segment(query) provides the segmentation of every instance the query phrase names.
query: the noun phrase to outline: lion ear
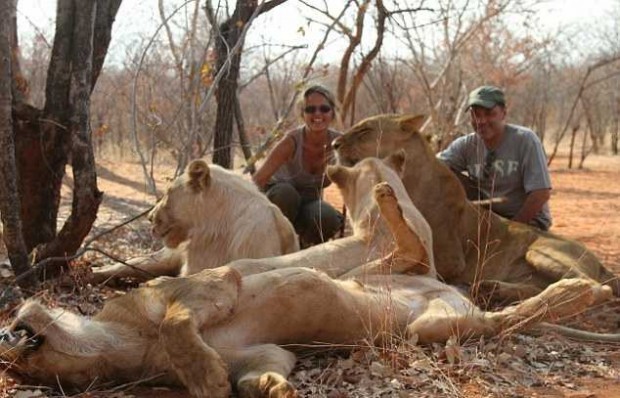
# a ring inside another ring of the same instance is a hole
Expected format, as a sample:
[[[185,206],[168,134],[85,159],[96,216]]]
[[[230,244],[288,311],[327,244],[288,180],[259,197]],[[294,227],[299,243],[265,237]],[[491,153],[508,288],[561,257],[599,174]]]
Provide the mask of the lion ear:
[[[419,132],[426,118],[424,114],[414,116],[412,115],[403,116],[399,121],[401,128],[401,130],[409,132],[416,131],[414,132]]]
[[[196,193],[208,187],[210,180],[210,170],[208,164],[203,160],[199,159],[197,160],[193,160],[188,166],[187,173],[189,177],[188,184]]]
[[[349,171],[346,167],[338,165],[329,165],[326,169],[326,173],[329,179],[337,185],[340,186],[344,185],[348,179]]]
[[[385,163],[390,167],[397,172],[397,174],[401,177],[403,176],[405,167],[406,159],[406,153],[404,149],[400,149],[383,159],[384,163]]]

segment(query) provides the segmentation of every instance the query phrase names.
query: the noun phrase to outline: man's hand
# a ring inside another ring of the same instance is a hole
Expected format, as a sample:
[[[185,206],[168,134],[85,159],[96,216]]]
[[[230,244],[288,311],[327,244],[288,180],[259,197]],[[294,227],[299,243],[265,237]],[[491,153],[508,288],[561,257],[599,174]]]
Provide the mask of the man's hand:
[[[542,209],[544,204],[549,200],[550,196],[550,189],[539,189],[541,190],[536,190],[529,193],[523,205],[517,214],[512,220],[523,223],[529,223]]]

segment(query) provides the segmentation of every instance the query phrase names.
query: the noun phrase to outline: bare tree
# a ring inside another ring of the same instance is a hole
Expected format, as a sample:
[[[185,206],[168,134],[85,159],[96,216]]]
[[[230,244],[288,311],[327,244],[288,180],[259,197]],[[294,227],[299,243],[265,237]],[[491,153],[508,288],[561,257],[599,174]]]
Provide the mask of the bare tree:
[[[571,106],[570,111],[563,124],[563,125],[556,135],[556,139],[553,150],[548,159],[548,164],[551,164],[557,154],[559,146],[571,123],[578,105],[587,89],[604,81],[609,79],[610,75],[605,75],[590,81],[590,77],[597,71],[605,66],[616,63],[620,58],[620,53],[612,56],[602,58],[587,67],[580,80],[577,92]]]
[[[514,14],[528,15],[531,5],[519,0],[486,0],[462,2],[447,0],[433,3],[434,9],[418,18],[409,13],[396,14],[394,18],[398,30],[396,35],[410,52],[412,56],[403,58],[402,63],[413,72],[415,78],[413,83],[424,100],[423,109],[430,115],[421,130],[432,128],[431,134],[437,138],[436,143],[439,150],[448,144],[464,123],[463,111],[468,92],[478,84],[494,84],[509,89],[515,86],[537,60],[537,52],[545,46],[545,40],[535,40],[529,34],[519,38],[511,32],[508,25],[515,22],[506,22],[505,17],[509,15],[514,19]]]
[[[379,56],[373,68],[368,73],[364,82],[364,86],[370,97],[378,113],[402,113],[408,85],[402,83],[407,81],[410,77],[405,69],[400,67],[401,65],[400,61]]]
[[[45,103],[42,109],[36,108],[27,102],[27,96],[14,96],[13,109],[13,124],[15,132],[16,161],[19,178],[18,189],[21,207],[20,216],[23,228],[22,233],[26,248],[35,261],[50,257],[63,257],[75,253],[92,226],[103,194],[97,188],[95,165],[89,123],[89,99],[102,67],[110,41],[112,25],[122,0],[59,0],[57,4],[56,31],[47,75],[45,91]],[[61,230],[57,232],[57,220],[61,185],[67,164],[72,166],[74,185],[72,211]],[[14,52],[18,53],[18,44],[15,40],[11,44]],[[16,23],[13,19],[10,27],[16,32]],[[64,261],[51,263],[58,266]]]
[[[0,152],[0,212],[3,228],[0,224],[0,236],[4,239],[12,266],[17,277],[27,272],[29,268],[28,261],[28,255],[22,234],[22,225],[20,217],[21,209],[17,188],[17,172],[15,158],[15,147],[12,116],[13,91],[11,86],[15,84],[11,68],[12,52],[11,43],[15,38],[10,29],[15,18],[16,0],[12,0],[0,3]],[[17,280],[21,287],[33,287],[35,280],[31,277]]]
[[[310,2],[300,0],[305,6],[319,13],[331,23],[335,23],[335,30],[348,40],[347,45],[340,60],[340,67],[338,71],[338,79],[336,91],[336,97],[340,105],[340,116],[345,123],[348,117],[351,124],[355,117],[355,104],[358,91],[375,58],[379,55],[383,43],[386,30],[386,23],[391,12],[385,7],[383,0],[374,0],[373,5],[375,27],[374,31],[375,39],[368,51],[361,51],[363,39],[366,28],[367,18],[370,14],[371,0],[360,1],[347,1],[338,13],[334,13],[327,2],[323,2],[323,6],[319,7]],[[354,14],[352,26],[348,26],[338,15],[342,15],[349,10]],[[326,26],[330,24],[309,19],[311,21]],[[354,62],[356,54],[360,56],[357,63]]]
[[[217,84],[215,95],[217,103],[217,112],[214,130],[214,143],[213,162],[227,168],[232,167],[231,151],[233,124],[233,119],[238,101],[237,94],[240,66],[245,32],[255,17],[271,10],[288,0],[276,0],[264,1],[259,6],[257,0],[237,0],[234,12],[227,20],[220,24],[217,23],[217,14],[212,5],[210,0],[207,0],[205,9],[212,26],[217,27],[215,34],[216,64],[216,73],[225,72],[221,79]]]

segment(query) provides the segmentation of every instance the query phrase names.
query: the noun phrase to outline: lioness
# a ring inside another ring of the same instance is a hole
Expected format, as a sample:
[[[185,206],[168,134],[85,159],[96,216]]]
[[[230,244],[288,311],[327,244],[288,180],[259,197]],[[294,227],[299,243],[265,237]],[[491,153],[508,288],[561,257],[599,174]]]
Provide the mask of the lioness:
[[[302,266],[321,270],[331,277],[345,278],[369,273],[386,272],[406,272],[436,276],[432,247],[432,233],[429,225],[411,201],[402,183],[400,175],[403,171],[407,160],[403,151],[396,151],[383,159],[369,158],[351,168],[343,166],[329,166],[326,171],[328,176],[338,188],[349,211],[347,215],[353,230],[352,235],[308,248],[298,252],[272,258],[236,260],[228,265],[245,275],[277,269]],[[373,187],[380,183],[387,183],[392,188],[379,190],[389,197],[394,197],[394,201],[385,202],[385,208],[381,210],[373,197]],[[404,249],[396,252],[394,258],[383,259],[393,251],[394,240],[391,230],[400,230],[399,239],[408,241],[400,244]],[[411,234],[404,233],[409,228],[413,230]],[[382,266],[390,263],[389,269]],[[380,217],[380,211],[384,213],[384,217]]]
[[[369,156],[384,156],[402,147],[408,155],[403,177],[403,182],[412,201],[432,227],[435,262],[439,274],[446,282],[454,284],[464,283],[473,285],[501,300],[514,301],[537,294],[550,284],[564,278],[576,277],[594,280],[611,286],[616,296],[620,294],[620,282],[614,274],[605,268],[597,258],[581,244],[525,225],[507,220],[467,201],[464,190],[454,174],[441,161],[437,160],[426,139],[418,131],[424,116],[379,115],[360,122],[332,143],[342,164],[352,165]]]
[[[215,165],[209,165],[203,160],[194,160],[188,166],[186,172],[171,183],[165,194],[149,215],[154,237],[163,239],[166,248],[149,256],[138,258],[129,262],[133,267],[117,264],[93,269],[94,281],[101,281],[113,277],[131,277],[142,279],[162,275],[189,275],[207,268],[215,268],[236,259],[270,257],[299,251],[299,242],[293,227],[277,207],[270,202],[251,182],[232,172]]]
[[[583,278],[565,279],[551,285],[540,294],[517,305],[498,312],[482,312],[454,288],[427,276],[391,275],[366,275],[366,282],[333,280],[323,273],[306,268],[286,268],[243,277],[231,267],[221,267],[186,277],[157,279],[121,297],[109,301],[98,315],[90,319],[62,310],[49,310],[31,300],[20,309],[14,322],[0,337],[0,357],[12,365],[12,370],[33,381],[55,386],[89,388],[98,383],[149,380],[154,383],[185,386],[193,397],[229,397],[231,380],[240,397],[260,397],[279,398],[295,396],[295,388],[286,379],[295,363],[295,355],[275,344],[311,344],[315,342],[352,345],[362,339],[377,340],[389,335],[414,336],[422,343],[442,342],[453,336],[494,335],[507,328],[522,328],[540,321],[573,314],[611,295],[610,288]],[[393,210],[396,200],[388,185],[382,183],[374,191],[380,208]],[[410,234],[414,231],[394,228],[395,233]]]

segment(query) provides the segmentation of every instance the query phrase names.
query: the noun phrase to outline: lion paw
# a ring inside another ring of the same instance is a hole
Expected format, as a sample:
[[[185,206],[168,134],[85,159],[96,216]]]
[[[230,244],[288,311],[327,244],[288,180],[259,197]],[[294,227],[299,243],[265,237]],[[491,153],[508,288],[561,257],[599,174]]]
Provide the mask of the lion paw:
[[[244,398],[297,398],[299,395],[295,387],[280,374],[273,372],[267,372],[258,377],[255,377],[240,381],[238,387],[239,397]]]
[[[226,398],[230,395],[231,387],[229,381],[227,368],[221,358],[206,355],[199,350],[192,354],[186,353],[184,358],[177,357],[172,360],[174,369],[181,380],[188,390],[191,396],[195,397]]]
[[[395,199],[395,194],[393,188],[386,182],[382,182],[375,185],[373,189],[373,193],[375,200],[380,201],[392,199]]]
[[[193,370],[185,370],[182,378],[191,396],[196,397],[225,398],[229,397],[231,390],[227,372],[223,368],[217,367],[194,366]]]

